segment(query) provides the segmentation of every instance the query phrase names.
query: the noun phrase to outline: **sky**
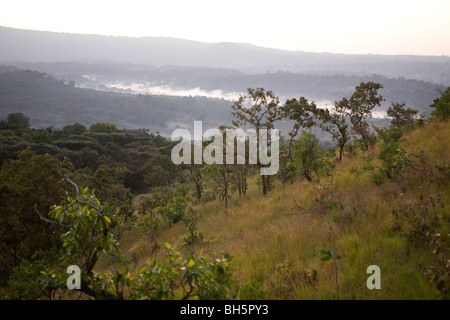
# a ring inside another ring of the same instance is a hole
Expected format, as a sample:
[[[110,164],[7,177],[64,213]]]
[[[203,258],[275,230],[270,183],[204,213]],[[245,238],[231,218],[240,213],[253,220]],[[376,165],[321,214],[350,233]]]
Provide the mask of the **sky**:
[[[0,26],[36,30],[61,32],[140,37],[147,36],[162,36],[216,43],[221,42],[249,43],[264,47],[295,51],[321,52],[359,54],[387,54],[450,55],[450,0],[290,0],[267,1],[263,0],[228,0],[224,1],[208,0],[167,0],[161,1],[139,0],[116,1],[112,0],[2,0],[0,4]]]

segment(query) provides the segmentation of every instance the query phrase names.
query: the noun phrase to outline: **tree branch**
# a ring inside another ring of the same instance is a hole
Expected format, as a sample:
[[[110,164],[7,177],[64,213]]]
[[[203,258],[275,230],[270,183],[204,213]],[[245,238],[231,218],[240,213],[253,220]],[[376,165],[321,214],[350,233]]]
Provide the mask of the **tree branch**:
[[[68,228],[71,226],[63,224],[62,224],[56,221],[53,221],[46,218],[42,216],[42,215],[37,208],[37,204],[35,204],[34,207],[37,214],[39,215],[40,219],[48,223],[55,224],[62,227]]]

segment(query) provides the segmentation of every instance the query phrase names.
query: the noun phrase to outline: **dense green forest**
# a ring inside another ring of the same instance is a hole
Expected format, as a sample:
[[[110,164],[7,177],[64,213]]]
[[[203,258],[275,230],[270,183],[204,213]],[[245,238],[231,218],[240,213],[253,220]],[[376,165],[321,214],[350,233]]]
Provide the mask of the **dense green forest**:
[[[224,164],[174,165],[171,159],[172,148],[177,143],[143,129],[126,130],[109,121],[92,123],[88,128],[76,121],[58,128],[30,129],[32,119],[20,112],[10,112],[0,123],[0,271],[0,298],[7,299],[293,299],[311,298],[334,299],[405,298],[449,299],[450,217],[448,207],[450,199],[449,135],[450,87],[432,103],[430,118],[418,117],[418,111],[402,103],[393,103],[387,112],[392,121],[390,126],[379,127],[368,124],[372,114],[382,104],[381,83],[361,82],[351,94],[336,102],[332,110],[319,109],[315,103],[303,97],[281,102],[274,93],[261,88],[250,89],[227,109],[233,126],[271,129],[278,120],[290,121],[293,125],[280,140],[280,169],[275,176],[260,175],[260,169],[268,166],[259,161],[255,164]],[[365,287],[366,269],[371,264],[379,264],[383,271],[383,289],[371,291]],[[81,267],[81,290],[69,290],[66,283],[69,264]],[[314,125],[332,136],[335,147],[326,149],[311,129]],[[49,77],[48,82],[67,89],[69,95],[74,89]],[[47,102],[52,92],[42,92]],[[15,93],[9,92],[13,105]],[[26,87],[39,92],[43,88]]]

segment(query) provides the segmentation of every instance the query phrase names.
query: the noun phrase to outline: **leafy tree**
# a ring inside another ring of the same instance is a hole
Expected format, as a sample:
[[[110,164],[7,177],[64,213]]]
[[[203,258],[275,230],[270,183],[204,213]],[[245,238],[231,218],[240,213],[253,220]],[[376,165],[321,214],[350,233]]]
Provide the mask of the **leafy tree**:
[[[30,118],[21,113],[10,113],[12,114],[8,114],[6,122],[7,126],[12,129],[16,129],[14,128],[20,129],[29,128],[30,124],[29,125]]]
[[[245,164],[241,165],[239,164],[235,164],[231,166],[232,173],[232,181],[233,185],[236,189],[238,192],[239,196],[244,195],[246,195],[248,187],[247,178],[249,174],[250,170],[249,166]]]
[[[344,98],[341,102],[352,124],[352,130],[362,138],[366,151],[369,147],[369,138],[370,134],[369,130],[369,126],[365,119],[372,117],[372,111],[376,106],[380,106],[383,100],[382,96],[378,94],[378,90],[384,87],[380,84],[372,82],[365,83],[362,83],[354,89],[356,90],[349,99]]]
[[[382,170],[387,178],[392,179],[399,175],[401,170],[403,169],[406,163],[407,159],[407,155],[406,150],[402,147],[400,143],[400,139],[402,135],[399,131],[393,128],[389,128],[380,132],[380,137],[383,141],[380,147],[380,151],[378,157],[382,162]]]
[[[117,126],[115,124],[106,122],[99,122],[91,125],[89,129],[91,132],[98,133],[109,133],[113,132],[117,130]]]
[[[436,98],[433,103],[430,107],[434,109],[431,114],[432,117],[438,119],[443,120],[447,119],[450,115],[450,87],[448,87],[445,92],[444,92],[440,98]]]
[[[410,108],[406,108],[406,107],[405,103],[392,103],[392,106],[388,108],[387,112],[387,116],[393,119],[391,121],[391,125],[392,125],[396,127],[406,127],[411,126],[414,122],[415,117],[418,113],[418,110]]]
[[[193,164],[186,164],[185,167],[186,167],[185,171],[188,181],[194,183],[197,201],[200,201],[203,192],[204,186],[204,176],[202,172],[203,165]]]
[[[44,250],[60,246],[59,236],[62,230],[55,225],[44,223],[39,216],[42,212],[42,218],[46,219],[48,210],[53,204],[61,202],[65,197],[65,184],[61,179],[60,170],[71,169],[71,164],[67,161],[61,161],[49,155],[37,155],[29,149],[19,152],[19,159],[10,161],[3,166],[0,172],[0,264],[2,274],[6,275],[24,259],[30,258],[37,250]]]
[[[374,173],[372,177],[374,182],[379,185],[383,183],[386,178],[395,180],[399,177],[408,160],[406,151],[399,142],[403,134],[400,128],[392,126],[381,131],[379,135],[382,141],[380,145],[380,151],[377,157],[381,160],[381,166],[377,167],[373,166],[372,163],[373,158],[369,155],[362,157],[365,163],[359,167],[350,169],[350,173],[360,174],[369,171]],[[376,168],[378,173],[375,172]]]
[[[215,188],[219,190],[220,199],[225,203],[225,209],[228,204],[228,199],[231,197],[232,189],[231,187],[233,179],[233,171],[231,166],[224,164],[220,165],[215,163],[213,164],[204,166],[201,171],[205,176],[207,180],[212,182]]]
[[[289,145],[289,141],[284,137],[280,137],[280,153],[279,151],[280,156],[279,161],[280,165],[280,169],[277,174],[277,177],[283,184],[289,181],[293,184],[293,180],[297,175],[297,169],[292,160],[292,154],[288,151]]]
[[[144,177],[144,181],[148,187],[162,186],[168,186],[177,178],[179,169],[170,159],[168,156],[159,154],[154,156],[144,165],[143,169]]]
[[[309,132],[303,131],[299,141],[295,143],[294,152],[294,163],[298,170],[310,183],[312,180],[312,173],[318,171],[318,160],[322,157],[323,153],[320,147],[320,142],[318,138],[313,133]]]
[[[87,187],[95,191],[96,195],[101,201],[110,203],[112,205],[116,206],[119,210],[120,216],[124,218],[129,218],[132,213],[131,207],[132,205],[133,196],[130,191],[123,185],[125,177],[130,171],[125,167],[109,167],[102,163],[95,172],[89,169],[85,169],[76,171],[73,176],[73,180],[80,185]]]
[[[259,134],[259,129],[265,129],[269,130],[274,128],[274,122],[281,119],[282,117],[281,109],[279,105],[279,98],[275,96],[272,91],[266,91],[262,88],[253,89],[251,88],[247,88],[248,96],[240,96],[238,100],[231,107],[233,111],[232,114],[235,118],[232,122],[235,127],[245,126],[247,123],[253,127],[256,131],[257,141],[261,141]],[[267,190],[266,186],[270,178],[269,176],[261,175],[262,183],[262,189],[263,195],[267,195]],[[260,169],[264,166],[260,161],[258,156],[257,164]]]
[[[66,126],[62,129],[63,133],[67,134],[68,135],[80,135],[87,131],[86,127],[81,124],[77,123],[74,123],[76,124]]]
[[[339,150],[339,159],[341,162],[344,148],[347,143],[351,138],[350,131],[346,119],[346,105],[347,103],[345,99],[344,99],[339,102],[335,102],[334,108],[331,112],[327,109],[323,111],[320,116],[322,121],[320,125],[321,129],[331,134],[333,139],[337,142]]]
[[[320,109],[318,109],[314,102],[309,102],[305,97],[300,97],[298,100],[294,98],[286,101],[282,108],[284,119],[291,120],[295,121],[292,130],[288,133],[289,137],[288,152],[290,162],[293,162],[292,155],[292,150],[293,142],[295,138],[298,134],[301,128],[309,128],[315,125],[315,121],[314,120]],[[291,183],[293,182],[291,178]]]

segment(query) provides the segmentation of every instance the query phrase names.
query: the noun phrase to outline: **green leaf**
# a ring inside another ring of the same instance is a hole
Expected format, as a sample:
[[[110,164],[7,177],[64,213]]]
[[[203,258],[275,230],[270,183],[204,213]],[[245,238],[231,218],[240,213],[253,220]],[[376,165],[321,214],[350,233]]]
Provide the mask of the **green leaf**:
[[[189,267],[189,268],[193,266],[194,265],[194,261],[191,259],[188,264],[187,267]]]
[[[322,261],[327,261],[331,259],[332,257],[328,255],[321,258]]]
[[[321,253],[325,255],[331,255],[331,252],[328,250],[320,250],[320,254]]]

